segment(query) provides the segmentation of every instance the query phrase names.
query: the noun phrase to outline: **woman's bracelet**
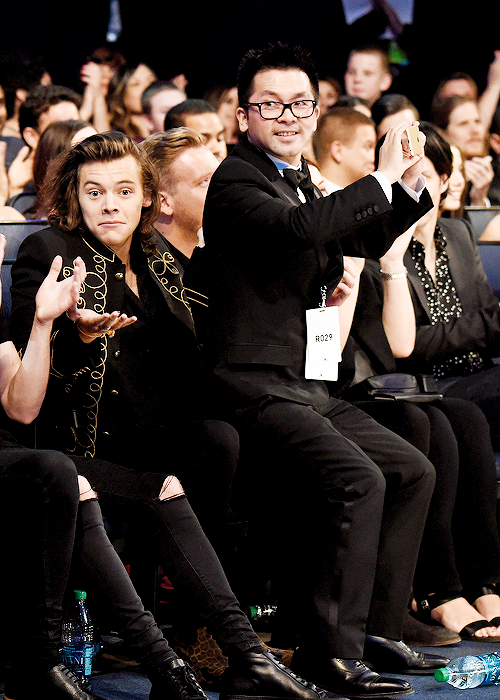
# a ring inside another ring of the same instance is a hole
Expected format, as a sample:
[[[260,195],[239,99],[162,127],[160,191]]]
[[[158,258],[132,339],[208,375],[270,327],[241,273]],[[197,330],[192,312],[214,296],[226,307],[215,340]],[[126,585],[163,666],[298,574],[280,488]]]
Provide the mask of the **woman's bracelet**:
[[[407,268],[405,267],[404,266],[403,270],[396,272],[386,272],[381,269],[380,270],[381,275],[383,279],[390,281],[391,280],[398,280],[407,277],[408,273],[407,272]]]

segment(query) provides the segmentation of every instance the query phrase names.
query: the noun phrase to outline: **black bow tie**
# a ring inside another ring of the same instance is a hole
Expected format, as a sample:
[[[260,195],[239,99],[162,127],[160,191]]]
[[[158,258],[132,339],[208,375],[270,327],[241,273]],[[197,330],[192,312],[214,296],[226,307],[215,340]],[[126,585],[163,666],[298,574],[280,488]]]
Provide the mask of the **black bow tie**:
[[[290,168],[285,168],[282,172],[285,179],[292,187],[296,191],[299,187],[308,201],[312,201],[315,197],[314,186],[312,182],[309,169],[306,162],[302,162],[302,170],[297,170]]]

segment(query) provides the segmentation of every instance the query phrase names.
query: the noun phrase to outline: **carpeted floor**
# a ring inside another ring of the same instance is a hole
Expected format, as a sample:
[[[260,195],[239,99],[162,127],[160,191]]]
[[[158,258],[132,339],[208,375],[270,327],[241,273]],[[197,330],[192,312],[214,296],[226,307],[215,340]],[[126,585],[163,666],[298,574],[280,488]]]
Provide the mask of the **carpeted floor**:
[[[94,692],[112,700],[148,700],[150,684],[146,677],[135,669],[105,673],[96,677],[92,685]],[[457,700],[500,700],[500,688],[496,686],[487,686],[464,691],[458,690],[446,684],[436,682],[432,676],[400,676],[410,681],[415,690],[415,700]],[[452,658],[468,654],[492,653],[500,650],[500,644],[496,643],[491,644],[467,642],[463,642],[455,646],[430,649],[418,649],[432,653],[441,653]],[[206,691],[211,700],[218,700],[218,694],[210,691]]]
[[[150,684],[146,676],[140,672],[137,666],[130,664],[119,663],[110,665],[110,670],[104,670],[93,678],[92,689],[95,693],[109,700],[148,700]],[[415,690],[415,700],[469,700],[500,700],[500,686],[487,686],[469,690],[461,691],[446,684],[436,682],[432,676],[399,676],[410,681]],[[492,653],[496,651],[500,652],[500,644],[496,643],[489,644],[485,643],[463,642],[456,646],[427,649],[419,648],[419,650],[443,654],[453,658],[468,654]],[[218,700],[218,694],[207,689],[207,694],[211,700]]]
[[[463,691],[458,690],[447,684],[436,682],[432,676],[399,676],[410,681],[415,690],[415,700],[466,700],[500,700],[500,686],[487,686]],[[105,674],[96,678],[92,685],[94,692],[112,700],[147,700],[150,686],[149,681],[141,674],[136,671],[132,670]],[[462,642],[457,646],[428,649],[419,648],[419,650],[443,654],[453,658],[469,654],[491,653],[500,650],[500,644],[496,643],[489,644],[485,643]],[[218,694],[207,691],[208,696],[213,700],[217,700]]]

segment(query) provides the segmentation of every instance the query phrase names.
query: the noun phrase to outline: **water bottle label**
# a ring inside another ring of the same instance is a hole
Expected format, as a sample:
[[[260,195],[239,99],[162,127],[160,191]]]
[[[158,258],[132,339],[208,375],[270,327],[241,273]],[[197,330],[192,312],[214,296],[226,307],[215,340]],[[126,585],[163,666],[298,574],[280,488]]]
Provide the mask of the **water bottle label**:
[[[63,648],[61,654],[61,661],[80,677],[83,678],[88,678],[91,676],[92,666],[92,661],[94,648],[93,644],[85,644],[84,648],[77,648],[73,645],[68,645]]]
[[[480,685],[491,684],[500,684],[500,667],[499,658],[498,654],[494,653],[492,654],[482,655],[483,661],[485,665],[486,675],[484,680]]]

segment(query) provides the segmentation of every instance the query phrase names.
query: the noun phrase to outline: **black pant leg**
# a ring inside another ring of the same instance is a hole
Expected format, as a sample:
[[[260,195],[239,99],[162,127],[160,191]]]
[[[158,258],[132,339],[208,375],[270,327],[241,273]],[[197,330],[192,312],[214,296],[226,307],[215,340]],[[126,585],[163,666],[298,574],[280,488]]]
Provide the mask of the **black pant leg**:
[[[214,549],[203,531],[185,496],[163,501],[158,498],[165,475],[154,473],[138,472],[102,460],[74,457],[79,473],[87,477],[97,492],[104,515],[119,516],[131,525],[145,542],[151,544],[157,552],[161,563],[184,605],[183,609],[199,622],[207,627],[227,656],[239,651],[261,648],[260,642],[234,596]]]
[[[73,550],[79,494],[76,468],[69,458],[58,452],[12,448],[0,449],[0,506],[3,518],[2,534],[0,538],[0,556],[3,572],[0,578],[2,628],[2,638],[7,656],[25,665],[26,646],[36,650],[30,657],[30,665],[33,671],[38,664],[48,669],[57,662],[59,654],[64,593],[70,570]]]
[[[440,407],[452,425],[458,445],[459,455],[459,477],[452,525],[458,571],[465,590],[477,589],[478,586],[500,582],[500,547],[496,517],[497,497],[497,486],[496,465],[491,443],[489,423],[480,408],[472,402],[445,397]]]
[[[492,444],[495,450],[500,450],[500,366],[497,365],[492,368],[470,375],[462,377],[444,391],[445,396],[453,398],[460,398],[474,402],[484,412],[490,427]]]
[[[343,401],[333,401],[327,415],[339,432],[356,444],[377,466],[385,480],[386,488],[379,542],[373,592],[367,626],[367,633],[397,639],[402,639],[403,625],[412,586],[415,568],[430,501],[435,484],[435,469],[422,453],[397,435],[383,427],[363,412]],[[365,526],[369,527],[369,514]]]
[[[248,480],[251,484],[251,496],[257,517],[271,521],[273,509],[263,511],[262,503],[274,502],[283,520],[278,529],[273,518],[269,525],[269,532],[284,532],[276,549],[277,565],[282,568],[281,584],[289,590],[279,590],[279,608],[284,600],[289,610],[294,610],[300,630],[300,646],[308,652],[327,657],[360,658],[363,652],[366,622],[371,600],[385,492],[385,480],[380,470],[354,442],[344,437],[328,419],[311,407],[290,402],[270,399],[241,413],[242,458],[249,471]],[[253,459],[247,459],[246,444],[251,446]]]
[[[169,646],[151,614],[145,610],[119,557],[108,538],[105,531],[99,505],[97,499],[80,501],[75,546],[75,564],[100,600],[110,614],[113,626],[146,668],[153,666],[162,660],[176,657],[175,653]]]

